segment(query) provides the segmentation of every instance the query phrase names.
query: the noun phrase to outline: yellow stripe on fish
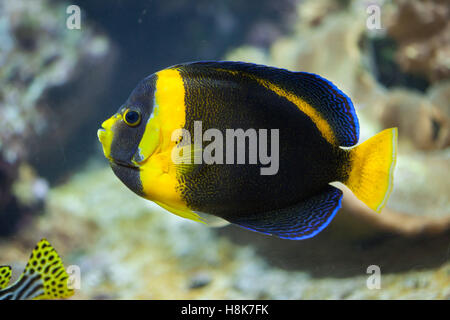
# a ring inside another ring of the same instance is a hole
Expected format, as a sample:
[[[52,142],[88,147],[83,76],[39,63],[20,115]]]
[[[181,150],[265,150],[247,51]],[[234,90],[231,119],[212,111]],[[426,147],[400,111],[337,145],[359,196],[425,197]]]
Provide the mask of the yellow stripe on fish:
[[[331,144],[336,144],[335,136],[327,120],[322,117],[310,104],[296,95],[292,93],[285,90],[279,86],[267,80],[259,78],[253,75],[245,73],[240,73],[236,71],[229,70],[223,69],[216,69],[221,71],[228,72],[234,75],[240,75],[251,78],[256,81],[261,85],[277,94],[278,95],[285,98],[294,104],[303,112],[313,121],[324,138]]]
[[[176,167],[171,165],[172,150],[176,145],[176,141],[171,140],[172,134],[175,130],[183,128],[185,121],[185,92],[183,80],[179,72],[175,69],[167,69],[157,73],[156,86],[155,90],[153,112],[148,121],[145,132],[139,145],[139,149],[144,150],[150,150],[153,155],[149,157],[141,163],[140,172],[140,177],[143,188],[143,192],[146,198],[155,202],[164,208],[180,216],[196,221],[202,221],[198,215],[187,208],[185,203],[181,196],[179,186],[179,182],[176,177]]]
[[[305,101],[297,96],[270,82],[262,79],[255,78],[260,84],[293,103],[313,121],[324,138],[331,144],[335,144],[336,142],[335,136],[330,126],[326,120],[309,104]]]

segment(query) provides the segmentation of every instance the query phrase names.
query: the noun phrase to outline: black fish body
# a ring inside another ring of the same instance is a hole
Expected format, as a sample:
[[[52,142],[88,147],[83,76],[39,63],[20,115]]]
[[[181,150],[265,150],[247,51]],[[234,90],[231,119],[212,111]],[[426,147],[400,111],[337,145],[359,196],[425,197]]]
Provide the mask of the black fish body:
[[[198,212],[214,215],[251,230],[290,239],[302,239],[314,236],[328,224],[340,207],[342,192],[328,183],[335,181],[345,182],[359,198],[376,211],[380,211],[387,199],[392,186],[392,172],[395,161],[396,129],[385,130],[362,145],[352,149],[344,148],[353,146],[358,142],[359,128],[357,117],[350,99],[330,82],[317,75],[244,63],[226,62],[200,62],[177,65],[159,72],[143,80],[116,114],[105,122],[99,136],[105,152],[117,176],[136,193],[159,204],[173,213],[199,221]],[[202,161],[177,163],[168,155],[187,144],[194,155],[203,152],[218,137],[223,137],[223,145],[214,151],[214,155],[223,154],[223,162],[209,163]],[[259,159],[251,161],[251,154],[259,156],[265,145],[265,154],[278,161],[270,174],[262,174],[270,165]],[[132,126],[126,124],[128,110],[136,111],[142,118],[139,124]],[[236,146],[238,139],[227,140],[228,130],[235,132],[247,133],[243,144]],[[173,131],[183,129],[192,139],[187,141],[172,138]],[[205,134],[214,129],[219,135],[205,140]],[[245,161],[238,161],[239,151],[245,152]],[[113,156],[115,149],[120,149],[120,160]],[[262,131],[266,131],[266,141],[262,137]],[[200,138],[200,143],[191,141]]]
[[[280,162],[277,174],[271,175],[260,175],[261,165],[217,164],[202,164],[201,168],[184,177],[183,195],[190,207],[197,211],[209,213],[225,218],[261,212],[267,208],[277,209],[292,205],[320,192],[331,182],[341,177],[341,165],[346,156],[345,152],[325,140],[309,117],[304,114],[292,102],[261,86],[251,78],[241,75],[235,75],[223,70],[212,70],[202,65],[190,65],[180,68],[186,90],[186,128],[194,137],[194,121],[202,121],[202,130],[216,128],[224,132],[229,128],[240,128],[246,131],[253,128],[279,129],[279,156]],[[220,91],[216,88],[220,83]]]

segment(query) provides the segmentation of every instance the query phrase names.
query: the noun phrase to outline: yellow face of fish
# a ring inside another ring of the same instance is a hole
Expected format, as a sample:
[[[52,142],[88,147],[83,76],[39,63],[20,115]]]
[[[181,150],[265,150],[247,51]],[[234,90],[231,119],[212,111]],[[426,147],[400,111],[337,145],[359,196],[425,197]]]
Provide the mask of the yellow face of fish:
[[[102,128],[98,130],[98,137],[102,145],[105,157],[113,164],[119,165],[132,168],[138,168],[154,152],[158,145],[159,141],[159,125],[155,118],[157,111],[154,107],[154,103],[151,90],[146,87],[154,82],[154,76],[143,80],[123,106],[112,116],[102,123]]]
[[[98,137],[103,147],[103,151],[117,177],[129,188],[137,194],[156,203],[175,214],[198,221],[199,217],[186,207],[179,191],[176,168],[173,164],[171,156],[172,150],[176,145],[172,135],[177,129],[183,128],[185,121],[184,84],[181,76],[176,69],[165,69],[143,80],[132,93],[128,99],[113,116],[103,122],[102,128],[98,130]]]

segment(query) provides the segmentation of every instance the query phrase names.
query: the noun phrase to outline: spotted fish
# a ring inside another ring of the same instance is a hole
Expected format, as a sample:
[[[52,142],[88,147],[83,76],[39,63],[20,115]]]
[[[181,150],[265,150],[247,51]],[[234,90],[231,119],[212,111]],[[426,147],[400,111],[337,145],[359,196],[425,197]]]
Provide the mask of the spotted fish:
[[[68,276],[65,270],[61,259],[55,250],[45,238],[38,242],[38,243],[33,251],[22,275],[14,284],[6,289],[11,277],[11,266],[0,266],[0,300],[55,299],[67,298],[73,295],[74,290],[68,287]]]

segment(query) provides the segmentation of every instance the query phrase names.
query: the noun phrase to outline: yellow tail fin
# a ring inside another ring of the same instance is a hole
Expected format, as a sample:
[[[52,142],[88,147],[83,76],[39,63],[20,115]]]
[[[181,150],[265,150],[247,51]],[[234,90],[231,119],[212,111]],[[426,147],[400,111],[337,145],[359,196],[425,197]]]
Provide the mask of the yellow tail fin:
[[[360,200],[361,200],[369,207],[377,212],[381,211],[385,205],[390,195],[393,185],[393,172],[396,164],[397,148],[397,128],[390,128],[379,133],[363,143],[350,150],[350,170],[347,181],[344,182]]]

